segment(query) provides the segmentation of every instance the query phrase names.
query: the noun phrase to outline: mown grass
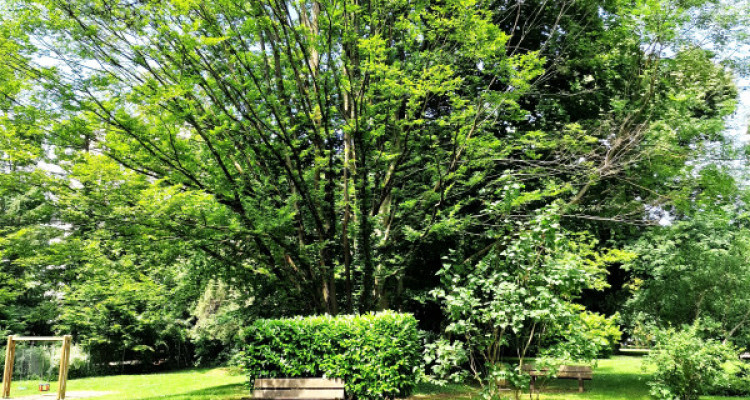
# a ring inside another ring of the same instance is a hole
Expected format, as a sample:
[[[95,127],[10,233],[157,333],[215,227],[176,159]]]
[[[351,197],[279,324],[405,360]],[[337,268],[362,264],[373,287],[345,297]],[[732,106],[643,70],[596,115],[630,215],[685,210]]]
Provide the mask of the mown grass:
[[[250,396],[245,384],[246,379],[243,375],[231,372],[223,368],[216,369],[194,369],[167,373],[140,375],[122,375],[73,379],[68,381],[67,392],[80,391],[88,391],[111,392],[106,395],[93,398],[99,400],[150,400],[154,399],[169,400],[235,400]],[[38,394],[37,381],[13,382],[11,396],[15,398],[27,395]],[[53,381],[50,393],[55,393],[57,389],[57,383]]]
[[[600,360],[595,369],[593,381],[585,381],[585,393],[578,393],[578,383],[574,380],[550,380],[541,384],[542,392],[531,396],[527,393],[523,394],[522,399],[558,400],[653,400],[649,397],[647,383],[648,371],[643,370],[641,357],[625,356],[617,356],[610,359]],[[446,387],[442,390],[432,385],[420,385],[412,399],[417,400],[469,400],[478,390],[469,386],[454,385]],[[702,400],[732,399],[737,400],[750,400],[750,397],[728,397],[702,396]]]
[[[223,368],[215,369],[196,369],[167,373],[143,375],[124,375],[88,378],[69,380],[68,391],[100,391],[111,393],[91,399],[102,400],[237,400],[248,397],[250,392],[245,385],[245,377]],[[604,360],[600,360],[595,369],[594,380],[586,382],[586,392],[577,393],[577,382],[573,380],[551,380],[542,384],[542,394],[530,396],[525,392],[522,399],[558,400],[650,400],[646,380],[648,372],[643,370],[641,357],[619,356]],[[408,400],[470,400],[476,393],[477,389],[467,385],[457,385],[439,386],[422,384]],[[13,382],[12,397],[16,398],[25,395],[38,394],[37,381]],[[750,397],[707,397],[703,400],[733,399],[738,400],[750,400]],[[52,383],[51,393],[56,392],[56,384]]]

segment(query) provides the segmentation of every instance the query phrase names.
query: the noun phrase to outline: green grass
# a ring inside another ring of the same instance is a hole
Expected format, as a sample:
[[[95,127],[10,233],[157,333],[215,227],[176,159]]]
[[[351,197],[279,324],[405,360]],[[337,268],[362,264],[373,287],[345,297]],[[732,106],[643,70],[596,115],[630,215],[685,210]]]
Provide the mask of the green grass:
[[[550,400],[650,400],[646,380],[648,373],[642,369],[642,357],[618,356],[610,359],[600,360],[595,369],[593,381],[585,381],[586,392],[578,393],[578,383],[574,380],[551,380],[541,385],[542,393],[538,396],[534,394],[533,399]],[[442,390],[438,387],[431,385],[419,385],[412,400],[469,400],[477,389],[467,386],[452,385]],[[750,397],[730,397],[702,396],[702,400],[730,399],[735,400],[750,400]],[[521,399],[529,399],[529,394],[525,393]]]
[[[216,369],[195,369],[168,373],[139,375],[123,375],[73,379],[68,381],[67,392],[78,391],[92,391],[113,392],[107,395],[91,398],[98,400],[149,400],[153,399],[180,400],[237,400],[250,395],[245,386],[246,379],[243,375],[231,373],[226,369],[218,368]],[[13,382],[11,394],[13,398],[39,393],[37,387],[39,381]],[[57,389],[56,382],[53,382],[50,392],[55,393]],[[25,391],[20,389],[26,387]]]
[[[104,391],[113,393],[91,399],[102,400],[153,400],[157,399],[176,400],[238,400],[251,394],[245,387],[245,376],[231,373],[226,369],[196,369],[169,373],[142,375],[124,375],[88,378],[69,380],[68,391]],[[647,374],[642,368],[642,358],[638,357],[619,356],[600,361],[595,369],[594,380],[586,382],[586,392],[581,394],[577,392],[577,382],[573,380],[552,380],[542,385],[543,393],[537,398],[546,400],[650,400],[646,383]],[[476,389],[466,385],[456,385],[440,386],[421,384],[409,400],[469,400],[476,393]],[[18,397],[25,395],[36,394],[38,381],[13,382],[12,397]],[[750,400],[750,397],[702,397],[703,400],[731,399],[736,400]],[[57,384],[53,383],[51,393],[55,392]],[[521,398],[529,399],[528,393]]]

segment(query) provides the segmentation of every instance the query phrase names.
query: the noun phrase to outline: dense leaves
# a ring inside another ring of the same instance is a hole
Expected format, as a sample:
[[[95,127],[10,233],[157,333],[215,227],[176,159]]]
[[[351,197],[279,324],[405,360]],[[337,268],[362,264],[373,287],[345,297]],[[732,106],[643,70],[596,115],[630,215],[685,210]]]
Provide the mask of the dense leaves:
[[[672,226],[656,230],[645,236],[632,247],[640,255],[626,266],[634,275],[630,288],[634,293],[627,305],[630,318],[634,325],[639,319],[648,319],[657,324],[677,326],[702,321],[702,327],[714,338],[735,343],[744,347],[750,345],[750,297],[747,288],[750,283],[750,247],[750,237],[745,216],[729,210],[725,213],[700,213],[689,220],[677,222]]]
[[[346,385],[346,395],[348,399],[387,399],[407,397],[416,384],[420,374],[421,356],[421,339],[416,327],[416,320],[410,315],[387,312],[357,316],[330,316],[269,320],[258,320],[242,332],[245,350],[241,360],[252,381],[261,377],[325,377],[342,379]]]
[[[658,333],[654,350],[648,358],[648,365],[655,367],[656,371],[649,382],[652,396],[659,399],[680,400],[691,400],[698,399],[700,395],[706,393],[712,385],[721,380],[725,373],[724,364],[735,359],[736,354],[731,347],[714,340],[706,340],[701,338],[697,331],[697,324],[680,331],[672,329],[662,331]]]
[[[507,381],[516,389],[529,382],[522,370],[526,358],[534,353],[539,364],[546,362],[562,363],[591,361],[602,351],[612,346],[611,340],[619,339],[619,332],[603,317],[589,313],[573,302],[584,289],[601,288],[604,284],[605,263],[622,260],[619,254],[598,254],[592,250],[593,244],[584,236],[572,235],[561,227],[554,207],[542,213],[526,226],[520,226],[517,235],[509,234],[503,250],[493,251],[474,265],[457,265],[446,267],[441,273],[446,289],[436,289],[437,296],[442,300],[449,323],[445,330],[447,336],[458,342],[453,344],[452,350],[465,358],[453,356],[455,360],[467,362],[475,379],[490,391],[495,390],[494,384],[499,379]],[[449,372],[446,367],[439,364],[436,372]],[[508,359],[512,361],[507,365],[501,365]]]
[[[622,281],[656,277],[647,257],[620,268],[630,257],[617,249],[640,238],[657,220],[688,219],[697,210],[732,205],[740,198],[732,177],[720,168],[707,167],[706,150],[725,149],[720,133],[737,97],[732,74],[701,41],[699,31],[716,44],[714,28],[729,38],[745,14],[717,0],[441,1],[268,0],[247,2],[229,0],[137,2],[66,0],[5,0],[0,19],[0,330],[31,333],[74,332],[95,355],[96,361],[194,361],[191,340],[203,361],[226,355],[239,327],[258,318],[389,309],[412,310],[426,329],[451,331],[467,339],[469,358],[491,349],[522,348],[523,338],[533,337],[529,350],[567,358],[589,358],[616,336],[611,321],[584,309],[580,302],[611,312],[623,302]],[[744,318],[736,313],[714,323],[727,333]],[[497,340],[477,334],[494,328],[513,333]],[[604,295],[608,271],[619,278]],[[444,351],[436,358],[461,359]]]

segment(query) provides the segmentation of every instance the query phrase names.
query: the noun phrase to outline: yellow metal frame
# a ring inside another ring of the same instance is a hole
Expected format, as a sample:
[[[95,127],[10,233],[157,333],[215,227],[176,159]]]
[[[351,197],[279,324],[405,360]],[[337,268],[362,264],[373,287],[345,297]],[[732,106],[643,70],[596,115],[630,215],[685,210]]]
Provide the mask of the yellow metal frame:
[[[57,400],[64,400],[66,391],[68,371],[69,367],[70,349],[72,341],[72,336],[68,335],[59,337],[39,337],[17,336],[10,335],[8,338],[3,379],[2,398],[6,399],[10,399],[10,393],[15,356],[15,352],[16,342],[21,341],[63,341],[61,352],[57,396]]]

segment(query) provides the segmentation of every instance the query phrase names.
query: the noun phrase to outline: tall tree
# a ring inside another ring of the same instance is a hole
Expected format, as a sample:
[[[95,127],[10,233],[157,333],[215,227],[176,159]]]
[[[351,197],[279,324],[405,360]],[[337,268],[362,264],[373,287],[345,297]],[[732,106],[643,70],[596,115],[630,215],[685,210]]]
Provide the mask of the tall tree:
[[[66,242],[105,247],[107,260],[128,257],[146,271],[156,258],[168,266],[184,257],[211,261],[191,265],[205,283],[213,276],[244,288],[259,312],[333,312],[399,307],[436,286],[442,258],[452,247],[469,265],[499,247],[515,222],[527,220],[557,200],[564,224],[572,230],[593,229],[603,239],[622,222],[649,223],[648,208],[668,208],[690,197],[685,184],[696,178],[684,162],[699,152],[703,139],[716,137],[733,105],[731,75],[714,63],[710,54],[675,38],[694,9],[715,1],[462,1],[230,1],[171,1],[149,4],[107,1],[16,0],[3,16],[3,66],[22,87],[13,98],[27,109],[46,110],[33,141],[64,175],[44,185],[68,226]]]
[[[207,196],[221,208],[197,207],[194,213],[180,212],[178,224],[159,227],[190,240],[210,237],[210,244],[197,244],[203,251],[237,268],[264,271],[313,302],[309,309],[337,313],[336,273],[345,275],[346,305],[363,311],[377,307],[387,278],[402,275],[395,253],[387,251],[396,237],[407,236],[412,245],[438,227],[451,211],[444,199],[468,178],[464,164],[480,154],[492,154],[501,144],[485,129],[496,120],[518,118],[516,100],[538,72],[539,60],[533,54],[507,55],[505,46],[509,36],[494,25],[479,3],[451,1],[440,3],[318,1],[306,2],[172,2],[149,4],[40,1],[19,3],[15,17],[32,28],[36,51],[46,51],[56,61],[49,68],[9,59],[12,66],[30,73],[53,94],[63,113],[53,124],[51,139],[63,159],[85,162],[78,151],[102,153],[166,191]],[[492,77],[489,83],[459,75],[457,64],[476,64],[480,76]],[[222,224],[210,224],[210,212],[224,215]],[[72,157],[62,153],[74,149]]]

